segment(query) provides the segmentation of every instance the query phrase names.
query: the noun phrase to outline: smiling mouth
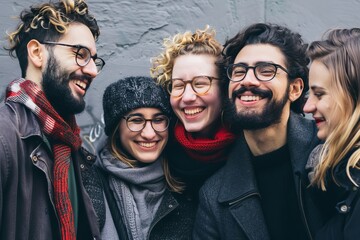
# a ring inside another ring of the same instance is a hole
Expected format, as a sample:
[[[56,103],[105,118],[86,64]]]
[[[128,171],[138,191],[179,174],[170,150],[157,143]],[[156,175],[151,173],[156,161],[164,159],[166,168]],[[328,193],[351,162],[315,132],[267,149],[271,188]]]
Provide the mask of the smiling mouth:
[[[185,109],[183,110],[186,115],[194,115],[199,113],[203,111],[204,109],[205,108],[197,107],[199,108],[189,109]]]
[[[325,122],[325,119],[323,118],[315,118],[315,120],[316,124],[320,123]]]
[[[157,143],[158,142],[136,142],[141,146],[147,148],[151,148],[155,146]]]
[[[85,82],[78,80],[74,80],[74,83],[81,89],[85,91],[86,91],[87,87],[87,84]]]
[[[262,97],[261,97],[258,95],[241,95],[237,97],[242,101],[249,102],[255,101],[258,101],[264,98]]]

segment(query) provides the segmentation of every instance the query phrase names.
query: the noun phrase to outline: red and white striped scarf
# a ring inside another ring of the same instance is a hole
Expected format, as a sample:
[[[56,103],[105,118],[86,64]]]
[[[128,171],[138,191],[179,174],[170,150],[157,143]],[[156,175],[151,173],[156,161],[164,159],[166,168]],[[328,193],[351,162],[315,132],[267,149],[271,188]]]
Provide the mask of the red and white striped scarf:
[[[71,157],[71,152],[79,149],[81,145],[80,130],[76,123],[75,117],[73,114],[67,122],[57,113],[47,99],[44,93],[34,82],[27,80],[21,78],[13,81],[9,85],[6,92],[6,101],[10,101],[20,103],[24,105],[28,108],[37,116],[43,131],[50,140],[52,144],[52,149],[54,156],[54,167],[53,171],[54,181],[54,199],[61,226],[61,236],[63,240],[76,239],[76,236],[74,222],[74,216],[68,189],[68,174]]]

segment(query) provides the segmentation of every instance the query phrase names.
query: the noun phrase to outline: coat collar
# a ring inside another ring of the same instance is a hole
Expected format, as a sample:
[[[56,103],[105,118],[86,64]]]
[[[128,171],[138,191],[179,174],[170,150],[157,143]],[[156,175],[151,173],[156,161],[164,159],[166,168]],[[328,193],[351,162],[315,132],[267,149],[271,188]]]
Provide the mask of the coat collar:
[[[250,194],[258,193],[254,171],[251,161],[251,153],[243,135],[241,135],[237,141],[230,154],[227,163],[222,171],[226,172],[223,176],[223,183],[218,196],[218,201],[221,203],[229,203],[240,200]],[[308,156],[314,146],[319,143],[319,141],[316,136],[316,126],[314,122],[299,115],[300,114],[291,113],[288,123],[287,142],[289,148],[293,170],[295,174],[301,176],[304,171]]]
[[[15,117],[16,124],[18,124],[17,128],[22,139],[26,139],[33,136],[37,136],[42,137],[42,132],[40,128],[40,126],[36,117],[29,109],[18,103],[8,101],[5,103],[9,106],[13,113]]]

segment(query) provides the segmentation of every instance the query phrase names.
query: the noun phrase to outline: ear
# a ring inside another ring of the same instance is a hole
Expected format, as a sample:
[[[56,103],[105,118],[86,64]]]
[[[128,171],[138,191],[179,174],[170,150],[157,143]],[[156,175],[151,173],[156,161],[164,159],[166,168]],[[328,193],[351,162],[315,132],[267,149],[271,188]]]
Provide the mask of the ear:
[[[29,64],[31,64],[36,67],[39,68],[40,68],[44,65],[45,61],[45,47],[36,40],[34,39],[33,39],[29,41],[27,45],[28,57]]]
[[[297,78],[292,82],[290,83],[289,92],[289,100],[292,102],[296,101],[301,95],[303,91],[304,87],[304,83],[302,79],[303,78]]]

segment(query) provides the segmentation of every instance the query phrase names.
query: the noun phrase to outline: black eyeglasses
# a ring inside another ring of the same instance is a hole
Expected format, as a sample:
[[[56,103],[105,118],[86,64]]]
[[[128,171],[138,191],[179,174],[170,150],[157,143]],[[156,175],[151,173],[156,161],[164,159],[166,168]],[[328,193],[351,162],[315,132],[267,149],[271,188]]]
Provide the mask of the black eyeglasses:
[[[176,79],[172,79],[166,83],[167,90],[169,94],[175,97],[179,97],[182,96],[185,90],[186,84],[191,84],[191,86],[194,92],[199,95],[203,95],[207,93],[210,90],[211,86],[213,80],[219,80],[218,78],[207,76],[196,76],[191,80]]]
[[[73,45],[55,42],[43,41],[45,42],[40,42],[41,44],[56,45],[64,46],[69,47],[76,49],[75,55],[75,59],[78,66],[83,67],[87,65],[90,61],[90,59],[93,59],[97,68],[97,73],[100,73],[105,64],[105,62],[102,58],[98,57],[96,53],[93,57],[90,51],[87,47],[80,45]]]
[[[249,69],[253,69],[255,77],[260,81],[268,81],[272,80],[275,76],[278,68],[282,69],[284,71],[288,74],[289,74],[287,70],[288,69],[286,69],[280,65],[272,63],[261,63],[254,66],[248,66],[241,63],[237,63],[239,64],[232,64],[227,67],[227,75],[230,80],[234,82],[238,82],[243,80],[246,76]]]
[[[153,130],[157,132],[161,132],[165,131],[168,127],[170,121],[168,117],[164,115],[159,115],[155,117],[152,119],[145,119],[144,117],[136,115],[132,115],[128,116],[125,116],[122,118],[126,120],[126,124],[129,130],[134,132],[138,132],[144,129],[146,125],[146,122],[150,121],[152,126]]]

